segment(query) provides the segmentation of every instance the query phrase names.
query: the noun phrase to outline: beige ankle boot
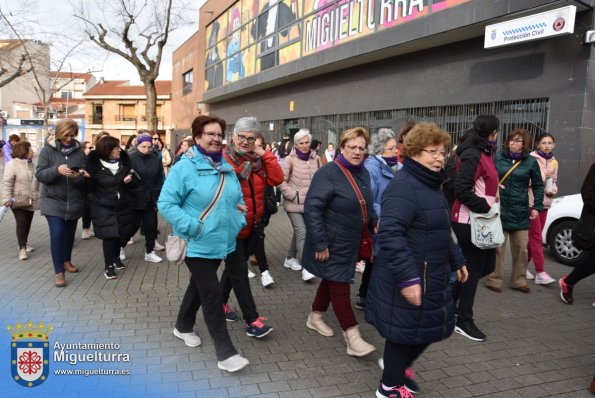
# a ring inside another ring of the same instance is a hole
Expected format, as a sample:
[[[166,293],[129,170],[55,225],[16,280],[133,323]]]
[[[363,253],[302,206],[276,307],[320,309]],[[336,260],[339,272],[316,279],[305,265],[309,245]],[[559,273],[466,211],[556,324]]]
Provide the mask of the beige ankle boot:
[[[375,347],[362,339],[358,326],[355,326],[343,332],[343,336],[347,345],[347,354],[352,356],[361,357],[369,354],[375,350]]]
[[[307,327],[318,332],[320,334],[324,336],[329,337],[334,336],[334,331],[324,322],[323,317],[323,313],[311,311],[309,315],[306,324]]]

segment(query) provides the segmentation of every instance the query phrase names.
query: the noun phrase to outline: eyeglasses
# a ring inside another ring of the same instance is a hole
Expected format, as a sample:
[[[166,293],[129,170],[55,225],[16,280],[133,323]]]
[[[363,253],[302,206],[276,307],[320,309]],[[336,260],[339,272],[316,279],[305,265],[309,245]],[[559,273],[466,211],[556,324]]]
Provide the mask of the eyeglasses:
[[[216,137],[218,138],[222,138],[223,136],[223,134],[222,133],[210,132],[204,132],[204,133],[208,138],[213,139]]]
[[[446,154],[444,151],[435,150],[435,149],[430,150],[422,149],[422,151],[427,153],[431,155],[432,157],[436,159],[442,157],[440,158],[445,158]]]
[[[512,139],[510,140],[509,141],[509,142],[520,143],[524,143],[524,140],[520,139]]]
[[[352,152],[365,152],[366,148],[365,147],[355,146],[346,146],[344,147]]]
[[[247,141],[247,142],[252,144],[253,143],[256,141],[256,137],[246,137],[245,135],[237,134],[237,136],[240,142],[242,142]]]

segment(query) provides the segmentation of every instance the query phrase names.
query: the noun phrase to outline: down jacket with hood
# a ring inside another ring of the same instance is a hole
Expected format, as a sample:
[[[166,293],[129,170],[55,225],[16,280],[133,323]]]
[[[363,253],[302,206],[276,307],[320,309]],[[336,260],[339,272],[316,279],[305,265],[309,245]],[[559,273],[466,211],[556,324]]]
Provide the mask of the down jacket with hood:
[[[311,273],[329,281],[353,284],[355,274],[355,264],[358,260],[358,252],[363,224],[361,208],[355,192],[344,174],[335,161],[324,166],[316,172],[306,198],[304,212],[304,216],[306,227],[306,236],[302,258],[302,265]],[[366,202],[369,223],[368,229],[371,235],[378,220],[373,208],[373,196],[370,186],[370,179],[368,171],[362,167],[361,171],[351,173]],[[315,252],[329,248],[329,259],[325,262],[320,262],[315,259]]]
[[[172,168],[163,186],[157,205],[160,213],[173,228],[173,234],[187,240],[187,249],[186,256],[192,258],[223,259],[236,249],[236,238],[241,229],[246,225],[245,216],[237,210],[237,204],[244,204],[241,188],[234,170],[223,157],[218,171],[194,148],[190,148],[183,154],[181,158]],[[201,214],[214,198],[222,173],[226,176],[223,192],[212,211],[203,221],[198,220]]]
[[[441,189],[445,176],[429,169],[410,159],[406,159],[402,168],[384,191],[382,202],[382,214],[377,239],[378,251],[366,299],[365,317],[368,322],[374,325],[384,338],[394,343],[412,345],[428,344],[442,340],[451,335],[454,329],[454,305],[449,281],[450,273],[462,267],[466,261],[459,246],[453,242],[447,201]],[[412,305],[402,296],[400,284],[419,277],[422,289],[421,307]]]
[[[246,218],[247,225],[241,231],[238,238],[245,239],[249,237],[254,225],[263,222],[262,218],[264,211],[264,196],[265,186],[275,186],[280,184],[283,180],[283,172],[274,154],[268,150],[261,157],[261,159],[266,176],[265,179],[255,172],[251,173],[248,180],[239,178],[240,183],[245,203],[247,207]],[[240,173],[243,164],[234,164],[224,150],[224,156],[227,162],[236,170],[236,174]]]
[[[27,196],[31,197],[32,201],[32,205],[22,209],[32,211],[39,209],[39,184],[35,177],[35,171],[32,163],[25,159],[14,158],[6,164],[4,171],[2,187],[2,203],[6,203],[12,198],[18,195]]]
[[[94,234],[98,239],[116,238],[129,239],[132,233],[132,227],[133,221],[130,203],[131,199],[130,190],[131,183],[126,184],[122,181],[130,173],[130,164],[129,157],[126,151],[120,151],[119,167],[115,175],[101,163],[99,156],[96,151],[91,151],[88,157],[87,170],[91,176],[87,184],[87,190],[90,194],[91,211]]]
[[[294,147],[286,158],[282,166],[284,177],[284,181],[278,186],[284,198],[283,205],[285,212],[303,213],[305,199],[313,177],[315,173],[321,166],[321,161],[315,151],[311,150],[308,161],[301,160],[295,153],[297,149]]]
[[[45,146],[41,149],[36,170],[36,178],[42,185],[40,193],[41,214],[45,216],[55,216],[67,220],[76,220],[82,216],[85,204],[85,195],[84,190],[85,180],[82,176],[75,179],[59,174],[58,170],[59,166],[66,164],[69,168],[78,167],[85,169],[87,160],[79,142],[75,140],[73,148],[67,149],[63,148],[60,142],[50,135]]]

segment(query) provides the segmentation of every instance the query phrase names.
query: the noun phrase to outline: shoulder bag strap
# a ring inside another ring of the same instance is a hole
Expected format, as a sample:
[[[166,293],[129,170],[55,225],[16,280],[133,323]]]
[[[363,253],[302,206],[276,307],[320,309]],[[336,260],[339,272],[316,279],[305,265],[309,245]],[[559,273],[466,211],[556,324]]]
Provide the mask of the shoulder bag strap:
[[[336,163],[345,175],[350,184],[355,192],[360,204],[360,208],[361,210],[364,223],[365,225],[368,221],[367,214],[367,209],[365,200],[361,192],[357,186],[350,172],[342,165],[338,161],[334,163]]]
[[[517,167],[524,161],[522,160],[520,160],[512,166],[504,176],[500,179],[499,184],[502,185],[502,184],[509,176],[514,170]]]
[[[224,190],[225,180],[226,178],[225,173],[221,173],[221,177],[215,192],[215,194],[208,206],[204,209],[199,218],[200,221],[204,221],[205,218],[211,213],[219,199],[220,199],[222,195]]]

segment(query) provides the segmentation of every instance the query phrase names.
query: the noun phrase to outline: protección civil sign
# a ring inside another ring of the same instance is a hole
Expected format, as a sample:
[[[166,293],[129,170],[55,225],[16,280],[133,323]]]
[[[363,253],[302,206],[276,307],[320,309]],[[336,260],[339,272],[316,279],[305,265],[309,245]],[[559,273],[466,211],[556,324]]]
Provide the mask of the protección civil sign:
[[[542,39],[549,37],[573,33],[574,29],[576,12],[576,5],[568,6],[532,15],[487,26],[485,28],[484,48],[489,48],[515,44],[528,41]]]

